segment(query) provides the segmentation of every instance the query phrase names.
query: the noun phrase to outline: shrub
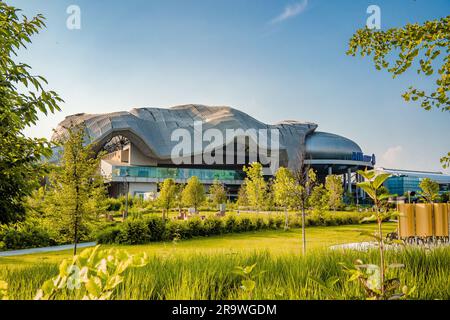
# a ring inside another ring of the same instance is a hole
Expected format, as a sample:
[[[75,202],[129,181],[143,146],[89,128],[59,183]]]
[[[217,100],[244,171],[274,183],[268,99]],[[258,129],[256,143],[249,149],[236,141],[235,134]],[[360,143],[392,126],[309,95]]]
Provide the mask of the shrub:
[[[246,217],[244,217],[239,220],[239,222],[238,227],[239,231],[243,232],[250,231],[251,229],[251,222],[250,218]]]
[[[150,237],[150,241],[159,241],[163,240],[165,228],[165,223],[161,217],[157,216],[151,216],[145,220],[148,227]]]
[[[122,206],[122,201],[119,199],[111,198],[106,199],[107,211],[120,211]]]
[[[223,223],[222,219],[215,217],[209,217],[203,221],[204,236],[205,235],[217,235],[222,233],[223,227]]]
[[[150,233],[148,226],[145,221],[146,220],[140,219],[130,219],[123,223],[120,232],[117,237],[119,243],[124,244],[141,244],[149,242],[151,238]]]
[[[238,232],[237,227],[237,221],[235,216],[234,215],[230,215],[225,218],[224,229],[225,232],[228,233]]]
[[[34,221],[29,221],[27,222],[21,222],[13,224],[0,226],[0,240],[1,244],[3,250],[12,250],[28,248],[50,246],[55,244],[50,235],[48,231],[40,225]]]
[[[193,236],[198,236],[205,235],[204,227],[201,219],[197,217],[195,217],[193,218],[188,220],[187,223],[187,227],[190,231],[190,235]]]
[[[118,236],[120,235],[121,231],[121,226],[119,225],[115,225],[98,231],[96,235],[97,242],[100,244],[110,244],[117,243],[119,240]]]
[[[199,236],[203,236],[218,235],[224,233],[232,233],[253,231],[260,230],[274,230],[284,228],[285,218],[284,214],[269,215],[255,214],[245,214],[238,216],[229,213],[225,218],[220,218],[212,215],[203,220],[197,217],[192,218],[186,221],[182,220],[168,220],[164,221],[160,216],[152,215],[150,217],[137,219],[130,219],[118,226],[114,227],[110,227],[97,233],[97,242],[102,243],[137,244],[158,241],[168,241],[186,239]],[[357,224],[365,216],[371,215],[369,213],[347,212],[327,212],[321,215],[315,214],[307,214],[305,222],[306,226],[333,226],[347,224]],[[294,213],[289,214],[289,224],[291,228],[296,228],[301,227],[301,217]]]
[[[164,234],[163,239],[169,241],[187,239],[191,238],[192,236],[188,229],[187,228],[187,224],[183,221],[175,220],[171,220],[164,226],[166,226]]]

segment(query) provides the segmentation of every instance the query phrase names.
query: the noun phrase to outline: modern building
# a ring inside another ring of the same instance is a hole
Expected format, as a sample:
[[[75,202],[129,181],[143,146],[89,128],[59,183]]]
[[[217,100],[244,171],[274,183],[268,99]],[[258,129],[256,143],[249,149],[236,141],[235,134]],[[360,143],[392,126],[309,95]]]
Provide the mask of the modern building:
[[[167,178],[173,178],[178,182],[183,183],[193,176],[198,176],[204,184],[211,185],[216,178],[230,189],[230,195],[235,195],[244,178],[243,166],[255,161],[262,162],[267,177],[271,176],[280,165],[295,169],[302,163],[309,165],[316,170],[320,179],[324,179],[327,174],[337,174],[342,176],[346,190],[355,194],[354,184],[361,179],[355,172],[360,169],[371,168],[375,165],[375,155],[366,156],[358,145],[352,140],[335,134],[316,131],[318,124],[288,120],[273,125],[263,123],[236,109],[229,107],[213,107],[202,105],[183,105],[167,109],[161,108],[140,108],[129,111],[103,114],[77,114],[68,117],[57,126],[53,139],[66,135],[66,128],[76,125],[84,125],[86,132],[86,143],[91,143],[97,152],[107,150],[107,155],[101,160],[101,170],[109,184],[111,195],[119,195],[127,192],[133,195],[147,195],[158,192],[158,183]]]
[[[388,173],[392,175],[385,183],[385,187],[388,189],[391,194],[395,194],[399,196],[403,196],[409,192],[417,192],[421,190],[419,186],[420,182],[425,178],[428,178],[438,183],[439,185],[440,193],[449,192],[450,190],[450,175],[443,174],[442,172],[431,172],[423,171],[403,170],[395,169],[379,168],[375,168],[379,172]]]

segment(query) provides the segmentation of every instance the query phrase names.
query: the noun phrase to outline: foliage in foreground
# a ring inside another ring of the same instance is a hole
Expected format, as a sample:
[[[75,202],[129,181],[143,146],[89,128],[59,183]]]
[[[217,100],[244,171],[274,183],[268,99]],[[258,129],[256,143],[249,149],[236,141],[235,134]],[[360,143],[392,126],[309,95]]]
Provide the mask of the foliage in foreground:
[[[386,69],[394,78],[404,73],[412,67],[416,69],[418,75],[435,76],[435,86],[430,93],[420,88],[411,87],[402,96],[405,101],[421,101],[421,107],[428,111],[434,108],[444,111],[450,111],[450,100],[448,93],[450,86],[450,37],[450,15],[439,19],[431,20],[421,24],[408,24],[401,28],[393,28],[386,30],[359,29],[350,40],[347,54],[354,56],[358,55],[371,57],[377,70]],[[441,162],[444,168],[450,167],[450,152],[445,156],[441,157]]]
[[[22,220],[25,214],[23,198],[30,194],[45,170],[39,163],[42,157],[48,157],[51,153],[50,143],[46,139],[42,139],[26,137],[23,132],[28,126],[36,124],[39,111],[45,114],[60,110],[58,104],[62,101],[55,92],[45,90],[46,80],[41,76],[31,74],[31,67],[24,63],[16,62],[19,49],[25,49],[31,42],[31,37],[39,32],[45,25],[43,15],[38,15],[30,19],[19,14],[19,10],[0,1],[0,23],[1,27],[0,38],[0,143],[0,223],[8,223]]]
[[[249,266],[256,265],[250,275],[259,275],[249,277],[255,284],[250,297],[257,299],[366,299],[366,294],[358,282],[350,281],[340,264],[352,265],[358,259],[378,263],[379,255],[375,249],[368,252],[346,251],[311,251],[307,256],[287,255],[273,256],[264,252],[252,253],[225,253],[207,254],[203,253],[188,255],[151,256],[147,265],[140,268],[131,268],[123,273],[123,282],[119,284],[111,295],[111,299],[219,299],[219,300],[248,298],[247,292],[241,287],[246,284],[250,290],[253,285],[249,282],[242,283],[247,277],[235,273],[236,266]],[[405,265],[403,269],[390,269],[387,274],[390,278],[396,277],[403,283],[414,283],[418,289],[411,294],[410,299],[450,299],[450,248],[439,248],[432,250],[408,248],[404,250],[394,250],[385,252],[387,259]],[[33,299],[36,292],[44,282],[58,274],[58,266],[51,264],[41,264],[30,266],[9,266],[0,269],[0,278],[9,283],[9,299]],[[341,279],[331,284],[327,290],[310,278],[326,281],[331,278]],[[58,293],[54,298],[59,299],[75,298]]]
[[[74,256],[72,259],[66,259],[59,265],[59,274],[51,279],[47,280],[37,292],[34,300],[51,300],[62,295],[69,299],[84,300],[108,300],[111,296],[118,285],[123,282],[123,273],[130,267],[143,267],[147,262],[147,257],[145,253],[133,256],[122,250],[113,249],[105,250],[99,250],[99,245],[94,248],[86,249],[79,255]]]

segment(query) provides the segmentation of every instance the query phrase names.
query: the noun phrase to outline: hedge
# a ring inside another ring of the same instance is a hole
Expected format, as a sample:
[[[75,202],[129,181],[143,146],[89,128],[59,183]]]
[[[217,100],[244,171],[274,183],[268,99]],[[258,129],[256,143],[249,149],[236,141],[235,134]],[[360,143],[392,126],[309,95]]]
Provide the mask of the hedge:
[[[14,250],[33,247],[43,247],[55,245],[56,243],[51,237],[47,230],[35,223],[31,222],[20,222],[15,224],[5,225],[0,225],[0,250]]]
[[[97,238],[98,243],[105,244],[141,244],[149,242],[179,240],[202,236],[210,236],[223,234],[265,230],[274,230],[284,228],[285,220],[284,215],[257,215],[259,214],[237,216],[233,214],[229,214],[222,218],[210,216],[203,220],[198,217],[195,217],[188,220],[169,220],[163,221],[161,217],[155,216],[127,220],[125,223],[107,228],[98,233]],[[306,226],[333,226],[349,224],[357,224],[366,214],[354,212],[335,213],[329,212],[321,215],[308,215],[306,218]],[[291,214],[289,217],[289,225],[293,228],[297,228],[301,226],[301,220],[299,216]]]

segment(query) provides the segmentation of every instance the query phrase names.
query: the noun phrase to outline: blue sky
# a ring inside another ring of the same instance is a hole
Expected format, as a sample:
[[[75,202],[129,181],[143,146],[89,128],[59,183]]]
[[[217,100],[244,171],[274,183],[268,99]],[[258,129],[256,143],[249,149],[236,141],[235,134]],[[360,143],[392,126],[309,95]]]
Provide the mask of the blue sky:
[[[405,103],[400,94],[412,84],[427,88],[432,80],[419,78],[412,71],[395,80],[385,72],[376,71],[370,60],[346,56],[347,43],[352,34],[366,24],[368,5],[375,4],[381,8],[382,29],[401,26],[409,22],[421,22],[446,15],[450,12],[450,0],[397,0],[379,1],[351,0],[333,1],[329,0],[267,1],[245,0],[132,0],[128,1],[84,0],[11,0],[6,2],[22,9],[27,16],[42,13],[46,16],[48,28],[33,38],[33,44],[19,55],[21,61],[29,63],[37,74],[44,75],[52,88],[66,101],[59,113],[41,118],[37,126],[27,129],[27,135],[50,137],[52,130],[65,116],[76,113],[97,113],[126,110],[136,107],[167,107],[179,104],[193,103],[234,106],[264,122],[273,123],[287,118],[319,123],[319,130],[340,134],[356,141],[366,153],[377,155],[379,165],[399,168],[441,171],[439,158],[450,150],[450,114],[437,111],[425,112],[417,104]],[[67,7],[74,4],[81,8],[81,30],[70,30],[66,27]]]

